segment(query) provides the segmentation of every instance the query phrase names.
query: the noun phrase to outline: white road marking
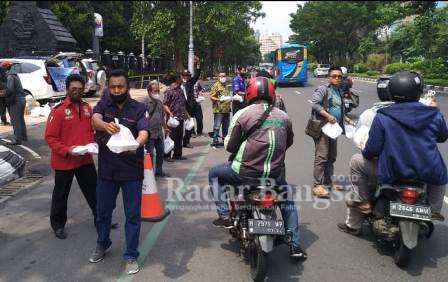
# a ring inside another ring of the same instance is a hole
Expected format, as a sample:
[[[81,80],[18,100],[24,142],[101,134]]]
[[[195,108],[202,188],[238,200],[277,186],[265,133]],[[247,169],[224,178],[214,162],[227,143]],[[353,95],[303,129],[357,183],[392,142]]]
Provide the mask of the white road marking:
[[[350,90],[357,92],[362,93],[363,91],[351,88],[353,89]]]
[[[297,95],[298,94],[300,95],[303,94],[299,91],[295,91]]]
[[[18,145],[18,146],[27,151],[35,158],[37,159],[41,159],[40,155],[38,154],[34,151],[26,146],[22,145]],[[11,142],[11,140],[3,138],[1,140],[5,142]]]
[[[313,103],[310,99],[306,100],[311,104]]]
[[[446,196],[444,196],[444,200],[447,205],[448,203],[448,197]]]

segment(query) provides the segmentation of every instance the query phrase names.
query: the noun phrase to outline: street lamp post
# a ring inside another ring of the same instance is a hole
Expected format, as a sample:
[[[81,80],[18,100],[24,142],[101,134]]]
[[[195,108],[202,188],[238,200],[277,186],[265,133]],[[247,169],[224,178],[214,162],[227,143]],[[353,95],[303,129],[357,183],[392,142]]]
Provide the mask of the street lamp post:
[[[193,35],[193,1],[189,1],[190,3],[190,32],[189,45],[188,64],[188,68],[191,74],[192,73],[193,75],[194,71],[194,54]]]

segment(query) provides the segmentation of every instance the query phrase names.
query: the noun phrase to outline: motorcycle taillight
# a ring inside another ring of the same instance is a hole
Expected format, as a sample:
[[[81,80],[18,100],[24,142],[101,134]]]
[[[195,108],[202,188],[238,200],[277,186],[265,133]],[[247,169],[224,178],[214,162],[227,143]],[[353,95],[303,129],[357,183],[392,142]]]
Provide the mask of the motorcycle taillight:
[[[404,188],[400,190],[400,198],[403,203],[411,204],[416,202],[416,201],[418,197],[418,193],[416,189],[412,188]]]
[[[267,192],[263,194],[260,194],[260,200],[259,204],[262,206],[273,206],[274,204],[274,200],[273,195],[269,192]]]

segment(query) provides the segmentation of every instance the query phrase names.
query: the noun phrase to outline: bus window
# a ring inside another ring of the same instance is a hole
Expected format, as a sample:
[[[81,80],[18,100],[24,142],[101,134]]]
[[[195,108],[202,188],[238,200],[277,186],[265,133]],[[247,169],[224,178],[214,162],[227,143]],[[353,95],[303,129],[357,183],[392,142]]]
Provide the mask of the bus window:
[[[282,60],[288,63],[294,63],[298,62],[303,61],[304,57],[303,50],[303,48],[282,48],[281,51],[281,56]]]

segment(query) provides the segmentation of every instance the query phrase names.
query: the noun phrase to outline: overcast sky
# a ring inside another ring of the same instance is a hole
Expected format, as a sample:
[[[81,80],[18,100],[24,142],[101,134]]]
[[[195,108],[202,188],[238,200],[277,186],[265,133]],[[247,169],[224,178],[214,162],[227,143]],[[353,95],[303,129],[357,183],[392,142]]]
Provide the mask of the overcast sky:
[[[263,5],[262,11],[266,14],[265,18],[258,19],[256,23],[251,26],[256,30],[260,30],[261,34],[264,34],[266,29],[268,28],[269,34],[274,33],[279,33],[283,36],[283,41],[287,41],[289,36],[293,33],[289,27],[290,22],[291,18],[288,14],[296,12],[298,3],[303,5],[304,1],[260,1]]]

